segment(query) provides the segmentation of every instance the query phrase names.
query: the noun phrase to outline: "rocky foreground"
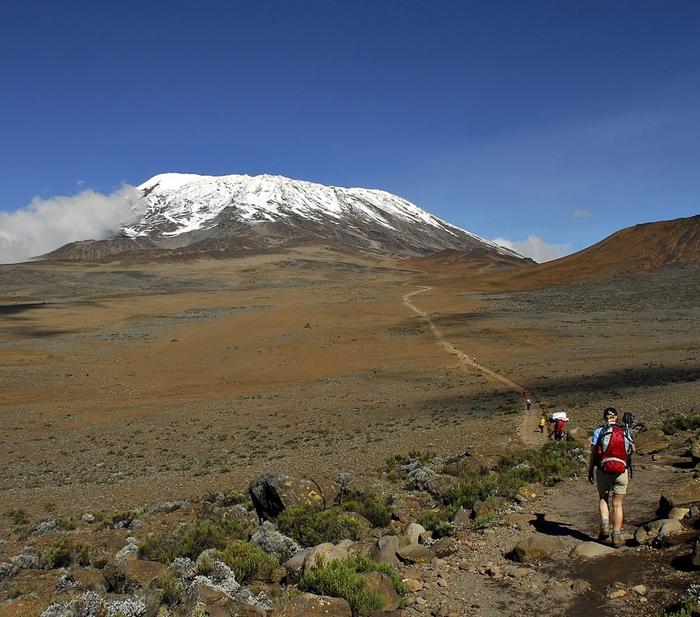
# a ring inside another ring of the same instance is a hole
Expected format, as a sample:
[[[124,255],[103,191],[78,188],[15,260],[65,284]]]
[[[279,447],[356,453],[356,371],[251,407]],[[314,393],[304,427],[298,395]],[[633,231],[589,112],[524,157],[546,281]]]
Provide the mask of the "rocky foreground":
[[[587,614],[580,606],[601,603],[614,613],[635,611],[637,615],[652,615],[673,602],[697,603],[691,584],[700,566],[700,484],[695,466],[700,462],[700,439],[696,429],[667,437],[657,430],[640,434],[641,468],[646,475],[673,469],[677,480],[659,496],[657,518],[625,532],[626,547],[617,550],[594,540],[596,530],[574,518],[578,526],[557,521],[556,513],[542,509],[553,502],[571,510],[564,497],[576,500],[591,488],[577,476],[586,460],[585,435],[573,430],[569,443],[507,456],[486,466],[466,452],[445,461],[419,452],[390,460],[382,477],[364,484],[343,473],[328,487],[307,479],[269,473],[259,478],[243,493],[235,491],[108,514],[78,513],[70,520],[29,521],[23,511],[9,510],[15,529],[0,545],[0,615],[58,617],[348,616],[419,616]],[[649,569],[645,585],[618,572]]]

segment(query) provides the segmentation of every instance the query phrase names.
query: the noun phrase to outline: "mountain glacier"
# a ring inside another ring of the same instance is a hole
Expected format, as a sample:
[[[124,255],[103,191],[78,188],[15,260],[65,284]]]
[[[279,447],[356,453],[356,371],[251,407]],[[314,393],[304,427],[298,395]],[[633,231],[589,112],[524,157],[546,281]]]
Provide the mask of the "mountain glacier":
[[[164,172],[138,186],[146,203],[145,213],[138,222],[122,230],[123,237],[135,240],[147,240],[159,248],[181,248],[204,242],[221,246],[223,241],[237,243],[241,248],[261,249],[284,245],[318,242],[389,254],[404,255],[426,254],[444,249],[470,250],[485,249],[504,255],[520,257],[512,251],[441,220],[405,199],[381,190],[334,187],[272,175],[249,176],[245,175],[210,176]]]

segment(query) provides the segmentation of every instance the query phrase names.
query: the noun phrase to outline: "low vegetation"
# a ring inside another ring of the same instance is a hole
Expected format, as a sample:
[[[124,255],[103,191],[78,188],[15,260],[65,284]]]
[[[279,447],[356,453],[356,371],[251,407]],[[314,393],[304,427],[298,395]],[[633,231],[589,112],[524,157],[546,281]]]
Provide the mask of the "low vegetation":
[[[84,545],[72,542],[65,538],[59,538],[46,547],[42,555],[41,561],[44,567],[51,568],[67,567],[73,563],[83,566],[89,565],[89,551]]]
[[[455,510],[459,507],[472,508],[477,501],[485,501],[496,498],[512,499],[520,488],[529,483],[540,483],[549,486],[566,477],[575,476],[580,470],[585,458],[585,453],[580,446],[571,442],[549,442],[541,450],[527,450],[503,456],[493,470],[482,468],[474,473],[464,474],[456,485],[445,498],[446,504],[450,509]]]
[[[217,521],[198,519],[175,534],[149,534],[139,545],[139,557],[162,562],[167,564],[177,557],[187,557],[194,560],[206,549],[224,549],[228,543],[234,540],[247,540],[250,536],[250,530],[246,522],[234,520]]]
[[[434,539],[437,539],[451,535],[455,531],[448,519],[448,513],[444,510],[428,510],[419,515],[416,521],[423,526],[426,530],[431,532]]]
[[[391,522],[391,499],[383,497],[373,492],[353,492],[346,496],[341,503],[344,510],[358,513],[365,518],[375,527],[385,527]]]
[[[282,533],[292,538],[305,547],[314,546],[326,542],[336,543],[345,539],[357,540],[360,535],[360,525],[356,519],[342,508],[337,506],[324,510],[319,510],[309,506],[295,506],[284,510],[278,517],[276,521],[279,529]]]
[[[257,545],[241,541],[233,541],[226,545],[224,549],[216,555],[231,568],[239,582],[245,584],[253,580],[270,581],[275,571],[279,566],[279,562]]]
[[[299,589],[312,593],[343,598],[348,601],[354,616],[366,617],[376,610],[384,609],[384,602],[380,595],[370,589],[360,574],[374,571],[384,573],[388,575],[396,591],[402,596],[405,592],[405,588],[399,576],[391,566],[377,563],[365,557],[351,556],[341,560],[335,560],[318,565],[305,573],[299,584]]]
[[[700,428],[700,414],[696,413],[689,413],[687,414],[677,414],[665,419],[662,425],[662,431],[668,435],[673,435],[679,432],[687,430],[695,430]]]

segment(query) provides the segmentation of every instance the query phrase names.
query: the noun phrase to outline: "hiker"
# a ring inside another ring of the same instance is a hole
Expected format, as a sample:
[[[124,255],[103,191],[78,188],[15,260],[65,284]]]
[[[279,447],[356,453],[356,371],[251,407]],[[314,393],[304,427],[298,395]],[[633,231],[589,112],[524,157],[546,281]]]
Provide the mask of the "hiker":
[[[546,419],[546,415],[543,413],[540,419],[538,424],[540,433],[544,434],[544,429],[547,423]]]
[[[528,411],[530,410],[532,403],[530,399],[528,397],[526,400],[526,407]]]
[[[553,424],[553,428],[548,437],[558,441],[566,439],[566,424],[569,420],[565,412],[559,411],[552,414],[550,420]]]
[[[613,547],[618,548],[622,546],[621,532],[623,521],[623,504],[628,484],[630,455],[636,451],[632,435],[627,427],[618,423],[618,412],[614,407],[608,407],[603,411],[604,424],[596,428],[591,439],[591,447],[588,470],[588,480],[592,483],[596,482],[599,496],[600,528],[598,541],[606,541],[611,539]],[[612,534],[610,530],[610,513],[612,509]],[[612,508],[607,503],[612,492]],[[594,466],[597,474],[594,479]]]

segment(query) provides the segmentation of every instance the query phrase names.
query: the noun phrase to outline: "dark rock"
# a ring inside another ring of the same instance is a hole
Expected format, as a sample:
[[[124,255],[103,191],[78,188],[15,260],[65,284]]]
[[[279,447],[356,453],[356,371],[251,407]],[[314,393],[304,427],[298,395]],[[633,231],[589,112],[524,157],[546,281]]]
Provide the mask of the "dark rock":
[[[399,608],[401,599],[395,590],[390,579],[387,574],[376,572],[369,572],[361,575],[367,586],[381,597],[384,603],[385,610],[394,610]]]
[[[428,548],[419,544],[410,544],[399,549],[397,553],[400,560],[406,563],[412,564],[417,563],[426,563],[431,561],[436,555]]]
[[[249,492],[254,506],[260,520],[267,520],[275,518],[285,509],[293,506],[304,505],[320,508],[325,507],[325,501],[318,485],[307,479],[275,474],[267,474],[252,482],[249,487]]]
[[[399,549],[399,540],[397,536],[393,535],[388,535],[380,538],[370,553],[370,557],[375,561],[393,566],[398,565],[397,553]]]
[[[544,558],[548,558],[558,551],[562,549],[561,541],[557,538],[548,536],[541,534],[533,534],[518,543],[508,555],[511,559],[522,563],[526,563]]]

